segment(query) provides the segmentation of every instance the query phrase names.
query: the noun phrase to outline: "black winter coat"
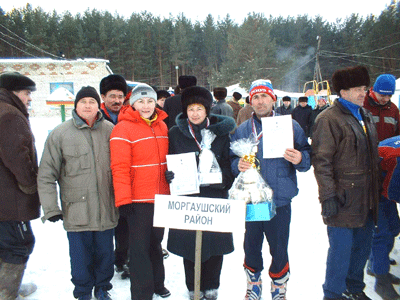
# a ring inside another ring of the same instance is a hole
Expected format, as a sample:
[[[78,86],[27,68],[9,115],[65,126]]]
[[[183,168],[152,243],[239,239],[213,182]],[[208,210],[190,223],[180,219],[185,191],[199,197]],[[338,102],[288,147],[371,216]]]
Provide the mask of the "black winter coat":
[[[236,126],[235,122],[233,118],[224,116],[211,114],[209,127],[207,128],[217,136],[211,146],[211,149],[217,160],[222,171],[223,181],[223,185],[215,186],[200,187],[200,193],[191,196],[215,198],[228,198],[228,191],[232,184],[234,178],[231,172],[229,156],[230,148],[230,141],[229,134]],[[177,118],[177,125],[171,128],[169,132],[169,154],[177,154],[195,152],[198,159],[199,149],[188,128],[188,121],[180,113]],[[195,258],[195,239],[196,231],[190,230],[186,230],[170,229],[169,231],[167,247],[169,251],[177,255],[194,262]],[[203,231],[202,250],[202,262],[206,261],[212,256],[221,255],[230,253],[234,250],[232,234],[228,233],[213,232]]]
[[[174,96],[173,96],[166,99],[164,105],[163,110],[167,113],[168,117],[163,121],[167,124],[168,129],[170,129],[176,124],[175,120],[178,115],[182,112],[181,95],[179,94]]]
[[[303,129],[307,137],[311,136],[310,135],[310,120],[312,109],[310,105],[306,105],[305,107],[298,105],[297,107],[293,109],[292,114],[292,118],[298,122]]]

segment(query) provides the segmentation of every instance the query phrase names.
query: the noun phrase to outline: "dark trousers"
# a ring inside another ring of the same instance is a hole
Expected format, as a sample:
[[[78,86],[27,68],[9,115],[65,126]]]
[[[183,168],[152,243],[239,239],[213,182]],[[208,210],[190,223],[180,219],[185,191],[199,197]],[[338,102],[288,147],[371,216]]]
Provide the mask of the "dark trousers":
[[[346,289],[352,293],[358,293],[362,292],[365,286],[363,281],[364,277],[364,268],[367,260],[370,253],[373,227],[373,221],[370,213],[365,227],[359,228],[327,227],[330,246],[328,252],[325,283],[323,284],[324,296],[330,298],[340,298],[342,294]]]
[[[127,264],[128,260],[129,242],[129,233],[128,224],[126,218],[126,217],[121,215],[118,221],[118,225],[115,229],[115,264],[117,267],[121,267],[126,264]]]
[[[154,204],[150,203],[135,203],[120,207],[120,212],[122,209],[122,214],[126,216],[129,228],[129,263],[131,286],[131,294],[132,300],[151,300],[155,291],[164,288],[165,271],[164,268],[161,244],[164,233],[164,228],[153,227]]]
[[[378,227],[374,229],[372,243],[371,253],[369,258],[372,266],[372,270],[376,275],[381,275],[389,273],[390,265],[389,255],[393,248],[396,236],[400,233],[400,222],[397,207],[397,203],[384,198],[382,198],[379,204]]]
[[[24,264],[28,261],[29,257],[32,252],[34,247],[35,241],[30,222],[12,221],[0,221],[0,257],[4,262],[14,264]]]
[[[220,284],[220,278],[223,260],[223,255],[219,255],[210,257],[207,261],[201,263],[201,275],[200,290],[202,291],[214,289],[218,289]],[[195,281],[194,283],[195,275],[195,263],[189,260],[184,259],[184,263],[186,286],[189,291],[194,291]]]
[[[67,236],[69,241],[69,249],[71,265],[71,272],[72,278],[71,280],[75,287],[73,293],[74,297],[77,298],[81,296],[91,294],[94,286],[95,288],[95,294],[99,288],[109,290],[112,288],[111,280],[114,273],[114,262],[113,243],[114,229],[103,231],[94,231],[72,232],[67,232]]]
[[[265,234],[265,236],[269,244],[270,253],[272,258],[271,264],[269,270],[269,277],[278,283],[282,283],[288,280],[290,273],[288,257],[288,248],[289,232],[291,217],[291,204],[276,209],[276,215],[269,221],[264,221],[246,222],[246,229],[244,241],[245,261],[245,267],[254,272],[258,272],[263,270],[262,246]]]

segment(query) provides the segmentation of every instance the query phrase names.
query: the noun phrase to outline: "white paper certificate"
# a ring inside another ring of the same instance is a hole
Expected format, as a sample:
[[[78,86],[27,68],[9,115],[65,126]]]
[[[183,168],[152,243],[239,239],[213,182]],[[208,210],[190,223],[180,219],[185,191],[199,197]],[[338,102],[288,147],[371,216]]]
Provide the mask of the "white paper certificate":
[[[184,195],[195,194],[200,192],[199,187],[199,182],[197,170],[197,166],[195,152],[188,153],[167,155],[166,157],[168,170],[174,172],[174,178],[170,185],[170,189],[171,195]]]
[[[263,158],[274,158],[283,157],[284,153],[287,148],[294,148],[293,135],[292,115],[286,115],[284,116],[266,117],[261,119],[262,123],[263,137]]]

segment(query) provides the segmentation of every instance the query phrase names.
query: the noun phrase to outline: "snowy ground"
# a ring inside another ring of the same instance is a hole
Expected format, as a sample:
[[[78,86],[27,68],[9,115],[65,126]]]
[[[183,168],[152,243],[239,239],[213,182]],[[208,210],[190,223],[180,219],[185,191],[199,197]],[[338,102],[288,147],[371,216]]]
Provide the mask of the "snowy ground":
[[[323,223],[320,214],[320,207],[317,197],[317,188],[312,169],[306,173],[298,173],[300,193],[292,202],[292,213],[291,232],[289,244],[289,254],[291,270],[291,275],[288,285],[287,297],[292,300],[299,299],[323,299],[322,286],[325,273],[325,265],[328,246],[326,227]],[[70,280],[70,270],[67,237],[61,222],[53,223],[48,222],[44,224],[39,220],[34,220],[32,224],[36,239],[35,249],[29,261],[24,278],[24,282],[35,282],[38,287],[37,292],[26,298],[30,300],[61,300],[74,299],[72,295],[73,286]],[[224,300],[243,299],[246,287],[246,280],[242,265],[244,256],[243,249],[243,232],[234,232],[235,251],[231,254],[225,256],[219,292],[219,299]],[[168,299],[173,300],[189,299],[184,281],[183,259],[172,254],[165,260],[166,278],[165,286],[173,293]],[[35,134],[37,150],[40,158],[48,131],[60,123],[61,117],[37,117],[31,119],[32,128]],[[112,282],[115,287],[109,292],[114,300],[130,300],[130,280],[122,280],[119,274],[115,274]],[[368,296],[374,300],[382,299],[373,292],[374,278],[366,275],[365,280],[367,285],[366,292]],[[266,269],[263,273],[264,289],[264,300],[270,299],[268,273]],[[270,260],[268,245],[265,241],[263,250],[264,264],[267,270]],[[395,249],[392,254],[393,258],[400,263],[400,243],[396,241]],[[400,266],[393,266],[391,272],[400,277]],[[163,243],[165,248],[167,233],[167,229]],[[395,288],[399,293],[399,285]],[[153,299],[162,299],[157,296]]]

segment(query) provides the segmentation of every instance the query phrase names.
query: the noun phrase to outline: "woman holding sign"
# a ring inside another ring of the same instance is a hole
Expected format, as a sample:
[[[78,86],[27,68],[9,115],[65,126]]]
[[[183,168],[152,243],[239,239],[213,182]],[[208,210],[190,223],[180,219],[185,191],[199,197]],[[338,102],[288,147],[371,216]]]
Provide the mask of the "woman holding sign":
[[[229,159],[230,143],[229,133],[237,126],[233,118],[219,115],[210,115],[210,111],[213,100],[211,93],[203,87],[194,86],[184,90],[181,96],[182,112],[177,118],[177,124],[169,130],[169,154],[177,154],[195,152],[200,171],[206,165],[213,164],[214,160],[209,160],[205,158],[216,157],[215,165],[220,173],[219,179],[214,182],[206,182],[206,180],[215,176],[200,176],[200,193],[192,196],[227,199],[229,189],[234,179],[231,172]],[[223,259],[223,255],[234,251],[232,233],[224,233],[203,231],[202,250],[201,280],[200,289],[204,299],[217,299]],[[192,230],[184,230],[170,229],[168,239],[168,250],[184,258],[186,285],[189,291],[190,299],[194,299],[194,280],[195,240],[196,232]],[[207,147],[209,155],[204,154]],[[216,172],[208,175],[216,175]]]
[[[154,293],[164,298],[170,296],[170,292],[164,286],[165,273],[164,269],[161,243],[165,229],[153,227],[154,202],[155,194],[169,194],[169,188],[165,178],[166,164],[166,157],[168,150],[168,130],[166,125],[163,121],[167,116],[165,112],[155,108],[157,96],[155,91],[149,86],[145,84],[138,84],[132,91],[129,101],[130,105],[122,108],[119,114],[119,122],[113,129],[110,140],[111,162],[116,206],[120,208],[120,214],[126,216],[129,228],[129,263],[131,286],[131,294],[132,300],[151,300]]]

